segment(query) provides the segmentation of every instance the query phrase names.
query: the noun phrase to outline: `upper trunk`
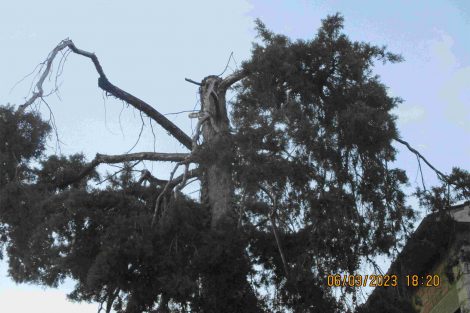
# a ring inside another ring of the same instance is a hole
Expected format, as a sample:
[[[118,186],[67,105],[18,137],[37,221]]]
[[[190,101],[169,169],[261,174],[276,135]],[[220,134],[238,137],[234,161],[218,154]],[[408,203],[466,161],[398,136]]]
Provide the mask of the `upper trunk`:
[[[204,141],[210,152],[210,160],[204,169],[202,180],[202,202],[209,205],[211,212],[211,227],[216,229],[220,225],[227,223],[231,225],[235,222],[233,211],[233,194],[232,169],[233,149],[231,143],[231,136],[229,130],[229,120],[227,114],[225,95],[225,90],[220,90],[219,85],[222,79],[217,76],[208,76],[202,82],[200,90],[201,105],[202,111],[209,114],[209,118],[202,126],[202,132]]]

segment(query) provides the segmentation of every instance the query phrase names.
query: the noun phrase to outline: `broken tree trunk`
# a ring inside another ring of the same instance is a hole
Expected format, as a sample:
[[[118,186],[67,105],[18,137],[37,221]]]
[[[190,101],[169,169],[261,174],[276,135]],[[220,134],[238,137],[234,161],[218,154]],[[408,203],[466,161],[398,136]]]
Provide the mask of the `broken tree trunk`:
[[[207,153],[205,159],[200,164],[203,170],[201,178],[201,202],[210,209],[211,219],[211,239],[209,244],[206,248],[210,253],[204,270],[202,284],[203,296],[201,300],[201,312],[207,313],[218,312],[234,312],[257,313],[261,312],[258,306],[257,298],[247,280],[247,276],[250,270],[250,264],[245,253],[247,243],[242,233],[237,227],[237,221],[234,207],[234,185],[232,179],[232,165],[234,157],[234,153],[225,97],[228,86],[235,81],[223,80],[217,76],[208,76],[202,81],[200,89],[201,109],[203,118],[206,118],[202,126],[203,141],[202,146]]]
[[[206,164],[202,179],[202,203],[209,205],[211,212],[211,227],[215,229],[222,225],[233,225],[235,221],[235,217],[233,211],[233,196],[234,192],[233,188],[232,175],[233,147],[231,144],[231,136],[229,130],[229,120],[227,114],[225,95],[227,89],[219,87],[222,79],[217,76],[208,76],[202,81],[200,89],[201,109],[203,113],[210,116],[202,126],[202,130],[204,145],[208,151],[209,160]]]

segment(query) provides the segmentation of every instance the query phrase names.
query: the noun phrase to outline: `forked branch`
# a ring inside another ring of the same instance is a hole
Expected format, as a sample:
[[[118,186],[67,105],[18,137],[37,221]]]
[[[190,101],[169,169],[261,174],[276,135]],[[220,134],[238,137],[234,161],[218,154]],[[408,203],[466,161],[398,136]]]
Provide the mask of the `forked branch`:
[[[38,99],[44,97],[43,84],[51,70],[54,59],[59,52],[63,50],[68,49],[75,53],[91,59],[99,76],[98,82],[98,86],[105,91],[117,98],[124,101],[151,118],[160,125],[189,150],[192,146],[192,139],[178,127],[159,112],[151,106],[142,100],[130,94],[114,85],[108,80],[98,59],[95,54],[77,48],[71,40],[67,39],[59,43],[51,52],[48,56],[45,62],[46,65],[36,85],[32,96],[23,104],[19,106],[19,111],[23,111]]]
[[[188,179],[199,176],[201,175],[202,171],[200,168],[198,168],[191,170],[185,170],[184,174],[181,175],[173,179],[175,173],[179,166],[183,164],[187,165],[189,161],[183,162],[178,163],[170,174],[170,178],[159,195],[156,200],[153,217],[152,218],[151,225],[154,225],[158,216],[161,211],[161,204],[163,197],[180,184],[184,184]]]

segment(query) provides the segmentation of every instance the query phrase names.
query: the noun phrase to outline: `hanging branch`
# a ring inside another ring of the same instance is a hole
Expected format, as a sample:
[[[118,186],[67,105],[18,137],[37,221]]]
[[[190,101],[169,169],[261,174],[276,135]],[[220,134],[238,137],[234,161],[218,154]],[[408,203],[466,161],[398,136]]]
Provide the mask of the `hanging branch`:
[[[415,149],[407,142],[403,140],[398,138],[394,138],[396,141],[404,145],[413,153],[420,159],[424,161],[437,175],[437,176],[445,182],[452,184],[449,180],[447,176],[433,166],[420,152]]]
[[[68,48],[75,53],[91,59],[99,76],[98,81],[98,86],[105,91],[117,98],[124,101],[140,111],[144,113],[158,123],[183,145],[187,148],[191,150],[192,143],[191,138],[186,134],[182,130],[169,120],[166,117],[144,101],[130,94],[109,82],[98,59],[95,54],[77,48],[71,40],[67,39],[59,43],[51,52],[46,59],[45,64],[46,64],[45,68],[36,84],[32,97],[23,104],[19,106],[18,111],[22,112],[39,98],[44,98],[43,84],[51,70],[54,59],[58,53],[58,52]]]
[[[269,217],[271,224],[273,233],[275,238],[279,253],[280,254],[284,269],[287,280],[289,277],[289,272],[287,263],[284,252],[281,245],[279,236],[277,228],[274,217],[274,214],[277,209],[277,197],[273,195],[264,187],[260,184],[258,184],[259,188],[270,198],[273,205],[273,209],[269,213]]]
[[[219,77],[223,75],[228,68],[230,63],[231,58],[232,60],[233,54],[233,50],[230,54],[229,58],[228,59],[225,67],[221,74],[220,74],[216,76],[220,76]]]
[[[422,169],[421,162],[420,158],[417,156],[416,156],[418,163],[419,169],[421,180],[421,181],[423,188],[423,189],[426,193],[427,191],[425,183]]]

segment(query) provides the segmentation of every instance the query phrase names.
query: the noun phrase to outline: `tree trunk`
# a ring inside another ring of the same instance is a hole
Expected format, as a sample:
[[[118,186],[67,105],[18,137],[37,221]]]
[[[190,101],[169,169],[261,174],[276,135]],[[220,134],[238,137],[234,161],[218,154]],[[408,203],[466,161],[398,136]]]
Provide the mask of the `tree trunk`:
[[[217,76],[208,76],[202,82],[200,93],[202,111],[209,114],[209,118],[202,126],[202,132],[204,141],[204,145],[208,148],[210,159],[206,165],[203,175],[202,182],[202,203],[209,205],[211,212],[211,228],[216,229],[223,225],[233,225],[235,221],[233,210],[233,192],[232,172],[233,150],[229,128],[229,120],[227,114],[225,95],[225,90],[220,91],[218,87],[222,79]]]
[[[245,252],[247,243],[243,235],[237,227],[237,221],[234,209],[234,185],[232,179],[232,166],[234,155],[234,151],[230,131],[230,126],[226,108],[225,89],[218,87],[222,79],[216,76],[208,76],[202,81],[200,92],[202,111],[210,116],[202,126],[203,145],[207,152],[207,159],[202,161],[203,169],[201,180],[201,202],[209,207],[211,216],[211,239],[206,248],[210,255],[207,260],[202,283],[203,296],[200,305],[200,311],[206,313],[234,312],[257,313],[261,312],[258,306],[257,299],[247,279],[251,266]]]

